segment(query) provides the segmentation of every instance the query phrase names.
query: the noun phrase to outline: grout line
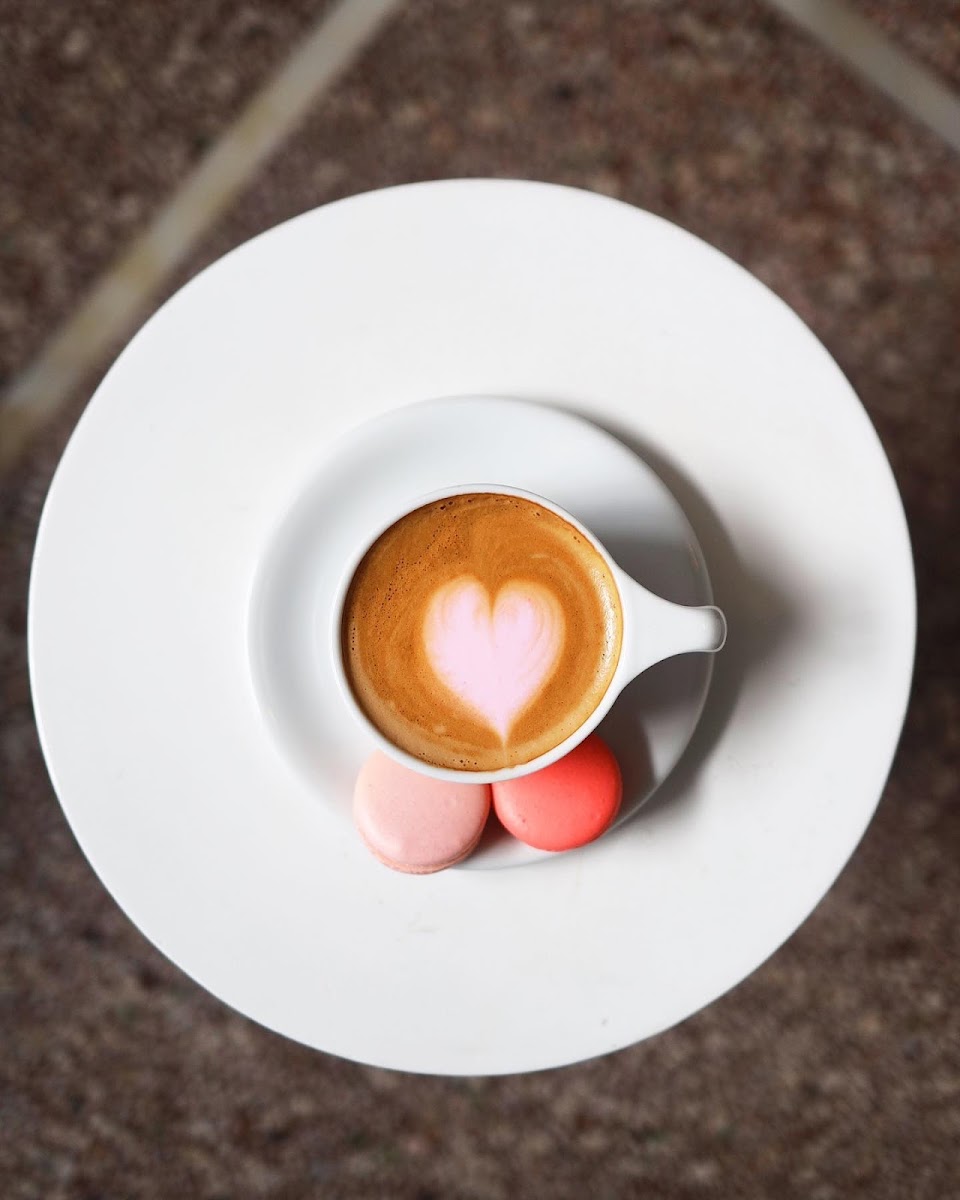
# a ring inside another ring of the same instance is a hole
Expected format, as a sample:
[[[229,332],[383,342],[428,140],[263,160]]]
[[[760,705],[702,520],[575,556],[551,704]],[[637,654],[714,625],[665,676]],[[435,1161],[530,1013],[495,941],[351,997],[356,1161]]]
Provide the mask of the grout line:
[[[0,396],[0,472],[15,461],[29,440],[60,410],[71,392],[111,347],[136,324],[154,294],[319,97],[351,63],[403,0],[339,0],[240,114],[177,189],[152,223],[102,276],[37,356]],[[960,153],[960,99],[936,77],[840,0],[767,0],[855,70]]]
[[[803,28],[856,72],[900,105],[906,112],[936,133],[955,150],[960,152],[960,98],[931,71],[921,65],[866,19],[856,13],[840,0],[767,0],[775,7]]]
[[[106,271],[38,355],[0,397],[0,472],[15,461],[28,442],[60,409],[71,392],[100,359],[139,319],[147,303],[266,159],[275,150],[312,105],[360,53],[387,17],[399,6],[401,0],[340,0],[254,97],[180,185],[150,225]]]

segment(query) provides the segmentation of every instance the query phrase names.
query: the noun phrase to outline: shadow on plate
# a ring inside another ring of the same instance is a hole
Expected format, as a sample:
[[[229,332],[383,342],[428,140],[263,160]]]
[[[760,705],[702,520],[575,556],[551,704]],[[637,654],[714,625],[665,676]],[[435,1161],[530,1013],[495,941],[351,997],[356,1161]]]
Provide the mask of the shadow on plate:
[[[800,610],[777,580],[761,568],[743,565],[724,526],[694,482],[659,451],[622,427],[579,412],[574,405],[567,409],[603,428],[627,446],[659,476],[683,509],[703,552],[716,601],[728,619],[728,642],[715,658],[713,678],[697,730],[673,771],[642,807],[645,815],[671,804],[689,802],[694,794],[693,783],[734,714],[745,680],[771,663],[800,632]],[[658,561],[656,547],[645,546],[640,530],[636,539],[607,547],[624,568],[656,591],[658,574],[670,575]],[[630,703],[631,689],[639,688],[654,671],[669,669],[669,660],[656,666],[628,687],[611,714],[613,728],[635,738],[639,730],[630,728],[630,718],[638,706]],[[662,553],[675,554],[675,547],[665,547]]]

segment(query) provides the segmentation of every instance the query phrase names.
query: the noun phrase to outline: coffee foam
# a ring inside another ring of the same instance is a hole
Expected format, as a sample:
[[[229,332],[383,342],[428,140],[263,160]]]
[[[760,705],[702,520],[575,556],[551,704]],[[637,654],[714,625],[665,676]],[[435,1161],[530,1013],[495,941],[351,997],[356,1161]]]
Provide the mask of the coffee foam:
[[[527,762],[559,744],[585,721],[600,702],[616,669],[622,638],[622,619],[616,584],[604,559],[578,530],[550,510],[525,499],[501,494],[474,493],[434,502],[407,515],[387,530],[365,555],[348,589],[342,629],[342,650],[348,682],[362,710],[390,741],[427,763],[457,770],[494,770]]]
[[[549,589],[525,579],[505,584],[493,599],[478,579],[465,575],[439,587],[428,606],[424,623],[425,654],[436,676],[458,699],[506,740],[514,721],[543,688],[557,666],[565,636],[565,621],[562,608]]]

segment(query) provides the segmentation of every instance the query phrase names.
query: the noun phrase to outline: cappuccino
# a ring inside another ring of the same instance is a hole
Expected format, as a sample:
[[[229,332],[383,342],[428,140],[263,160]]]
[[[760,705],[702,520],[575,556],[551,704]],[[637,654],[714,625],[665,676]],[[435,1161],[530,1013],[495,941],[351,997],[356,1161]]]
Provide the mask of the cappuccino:
[[[404,516],[381,535],[360,562],[347,592],[341,631],[342,653],[348,683],[362,711],[390,742],[428,764],[456,770],[488,771],[525,764],[559,745],[588,719],[603,698],[617,668],[622,642],[622,611],[617,585],[605,559],[577,528],[549,509],[525,498],[499,493],[470,493],[434,501]]]

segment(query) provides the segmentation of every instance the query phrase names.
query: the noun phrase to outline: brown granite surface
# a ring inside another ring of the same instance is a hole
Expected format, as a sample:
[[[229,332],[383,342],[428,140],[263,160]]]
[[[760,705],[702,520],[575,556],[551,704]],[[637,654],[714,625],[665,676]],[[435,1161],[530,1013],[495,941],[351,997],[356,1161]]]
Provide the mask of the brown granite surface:
[[[0,1],[0,386],[37,351],[52,325],[66,317],[82,293],[216,137],[240,105],[278,63],[326,5],[325,0],[125,0],[69,0],[28,4]]]
[[[876,819],[839,883],[790,943],[733,993],[668,1034],[603,1060],[524,1078],[452,1081],[396,1075],[353,1065],[293,1045],[234,1015],[170,967],[120,915],[79,854],[51,792],[32,730],[23,648],[26,575],[39,504],[83,394],[0,489],[0,1021],[0,1176],[10,1200],[189,1197],[399,1197],[757,1197],[941,1200],[957,1193],[960,1131],[960,852],[960,724],[955,473],[960,441],[960,162],[761,3],[472,3],[426,0],[408,7],[276,159],[196,256],[192,270],[264,226],[335,196],[402,180],[462,174],[533,175],[610,192],[665,215],[714,242],[772,285],[807,319],[845,368],[878,427],[904,493],[917,557],[921,621],[915,694],[897,761]],[[60,184],[53,167],[32,186],[46,205]]]
[[[960,0],[854,0],[853,7],[870,19],[906,51],[955,88],[960,88]]]

